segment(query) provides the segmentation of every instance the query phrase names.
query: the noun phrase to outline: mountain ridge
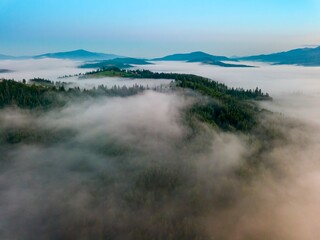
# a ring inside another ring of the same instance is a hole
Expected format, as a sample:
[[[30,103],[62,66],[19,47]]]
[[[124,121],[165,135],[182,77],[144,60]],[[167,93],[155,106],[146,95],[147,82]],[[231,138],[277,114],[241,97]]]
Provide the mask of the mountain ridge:
[[[151,59],[151,60],[156,61],[191,61],[195,59],[204,58],[211,58],[212,60],[219,61],[234,61],[233,59],[223,56],[219,56],[213,55],[200,51],[194,51],[196,52],[184,53],[178,53],[165,56],[164,57]]]
[[[148,62],[143,59],[131,58],[127,58],[123,57],[125,58],[117,58],[108,60],[104,60],[96,62],[88,62],[80,66],[80,68],[97,68],[116,67],[122,69],[126,68],[130,68],[134,66],[132,65],[149,65],[153,63]]]
[[[34,56],[32,57],[36,59],[47,58],[68,59],[75,60],[108,60],[116,58],[118,58],[122,57],[114,54],[108,54],[95,52],[91,52],[83,49],[79,49],[77,50],[69,51],[65,52],[47,53],[39,55]]]
[[[291,49],[293,50],[291,50],[268,54],[263,54],[244,57],[236,58],[238,60],[251,61],[255,61],[272,63],[276,65],[282,65],[286,64],[290,65],[311,66],[320,66],[320,46],[317,47],[313,48],[308,47],[304,48]]]
[[[184,53],[180,53],[164,56],[166,57],[152,59],[152,61],[183,61],[192,63],[198,63],[217,66],[222,67],[231,67],[229,68],[235,67],[239,68],[244,67],[254,67],[252,66],[239,64],[225,63],[222,61],[236,62],[239,60],[229,58],[224,56],[221,56],[213,55],[200,51],[194,51],[196,52]]]
[[[8,60],[15,59],[15,57],[7,55],[1,54],[0,55],[0,60]]]
[[[253,67],[247,65],[227,63],[224,63],[224,61],[232,62],[245,61],[265,62],[277,65],[282,65],[286,64],[290,65],[311,66],[320,66],[320,46],[313,48],[310,47],[293,49],[292,50],[273,53],[239,57],[230,57],[214,55],[199,51],[187,53],[177,53],[158,58],[148,59],[141,59],[147,61],[175,61],[196,62],[204,64],[214,65],[224,67]],[[49,58],[66,59],[84,61],[104,61],[123,58],[132,59],[127,57],[114,54],[109,54],[96,52],[92,52],[82,49],[63,52],[47,53],[34,56],[13,56],[2,54],[0,54],[0,60],[34,59]],[[134,58],[139,59],[141,58]]]

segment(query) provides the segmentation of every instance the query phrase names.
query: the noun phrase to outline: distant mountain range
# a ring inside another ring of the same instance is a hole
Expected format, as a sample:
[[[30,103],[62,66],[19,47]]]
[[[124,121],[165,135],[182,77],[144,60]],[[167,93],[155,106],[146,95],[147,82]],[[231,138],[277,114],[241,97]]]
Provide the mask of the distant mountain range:
[[[28,59],[32,59],[30,58],[36,59],[47,58],[66,59],[83,61],[104,60],[108,60],[117,58],[121,58],[122,56],[111,54],[100,53],[87,51],[82,49],[78,50],[71,51],[65,52],[49,53],[33,56],[15,56],[1,55],[0,53],[0,60],[7,60]]]
[[[114,66],[122,68],[131,67],[131,64],[138,65],[150,64],[150,61],[175,61],[196,62],[204,64],[214,65],[224,67],[252,67],[250,66],[237,63],[237,61],[249,61],[266,62],[274,64],[283,64],[307,66],[320,66],[320,46],[315,48],[300,48],[289,51],[270,54],[258,55],[234,58],[230,58],[223,56],[218,56],[199,51],[188,53],[181,53],[170,55],[160,58],[156,58],[147,60],[141,59],[124,57],[120,55],[91,52],[81,49],[73,51],[52,53],[48,53],[40,55],[27,57],[26,56],[16,57],[0,54],[0,60],[26,59],[31,58],[35,59],[48,58],[66,59],[82,61],[86,61],[88,62],[81,67],[93,67]]]
[[[181,53],[165,56],[166,57],[151,59],[154,61],[192,61],[204,59],[210,59],[216,61],[234,61],[234,60],[224,56],[218,56],[212,55],[199,51],[195,52],[187,53]]]
[[[290,65],[311,66],[320,66],[320,45],[319,47],[313,48],[301,48],[288,51],[264,55],[258,55],[246,57],[238,58],[236,59],[238,60],[253,61],[266,62],[271,63],[279,65],[287,64]]]
[[[81,49],[79,50],[72,51],[66,52],[50,53],[34,56],[33,58],[37,59],[42,58],[54,58],[61,59],[80,60],[86,61],[91,60],[106,60],[118,58],[122,57],[117,55],[111,54],[99,53],[95,52],[91,52]]]
[[[6,60],[14,58],[13,57],[5,55],[0,54],[0,60]]]
[[[11,70],[7,69],[0,69],[0,73],[8,73],[13,72]]]
[[[239,64],[224,63],[223,61],[231,61],[233,62],[238,60],[234,59],[233,59],[223,56],[210,55],[210,54],[199,51],[195,52],[187,53],[182,53],[165,56],[166,57],[151,59],[154,61],[177,61],[194,62],[211,65],[214,65],[222,67],[251,67],[251,66]]]
[[[286,64],[289,65],[312,66],[320,66],[320,46],[315,48],[301,48],[283,52],[268,54],[251,56],[236,58],[227,58],[229,57],[211,55],[203,52],[195,52],[183,54],[175,54],[160,58],[152,59],[155,61],[176,61],[197,62],[205,64],[215,65],[225,67],[252,67],[247,65],[229,63],[225,63],[225,61],[250,61],[265,62],[277,65],[282,65]]]

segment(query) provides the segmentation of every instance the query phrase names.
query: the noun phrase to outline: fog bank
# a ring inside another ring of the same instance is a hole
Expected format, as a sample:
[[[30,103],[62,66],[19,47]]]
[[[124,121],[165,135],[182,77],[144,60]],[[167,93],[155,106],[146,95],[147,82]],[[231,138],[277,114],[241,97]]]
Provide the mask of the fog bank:
[[[311,92],[320,93],[320,67],[306,67],[287,65],[271,65],[262,63],[250,62],[239,62],[239,64],[257,66],[254,68],[228,68],[196,63],[174,62],[153,62],[156,64],[137,66],[139,68],[162,72],[167,72],[190,73],[210,78],[217,81],[224,83],[231,87],[241,87],[247,89],[254,89],[258,87],[274,96],[284,93],[296,93]]]
[[[81,73],[81,74],[95,70],[96,69],[87,69],[77,68],[84,63],[80,61],[65,60],[48,58],[43,59],[36,59],[14,60],[0,60],[0,69],[8,69],[12,72],[0,73],[0,78],[9,79],[13,79],[17,81],[22,81],[22,79],[43,78],[52,81],[72,82],[72,86],[77,86],[89,89],[102,85],[110,88],[114,86],[124,86],[131,87],[135,85],[141,85],[145,87],[153,88],[170,84],[171,80],[165,79],[132,79],[116,77],[94,78],[79,79],[78,76],[64,78],[60,78],[64,76],[72,76]]]
[[[56,80],[58,77],[66,75],[72,75],[89,71],[88,69],[80,69],[77,67],[83,63],[80,62],[69,60],[54,59],[50,58],[43,59],[36,59],[14,60],[0,60],[0,69],[8,69],[13,72],[7,73],[0,73],[0,78],[13,79],[20,81],[23,79],[27,80],[33,78],[43,78],[51,80]]]
[[[64,239],[212,239],[243,240],[252,239],[311,240],[318,239],[320,234],[319,218],[320,140],[320,115],[318,108],[320,102],[318,78],[319,68],[261,65],[257,68],[243,69],[225,68],[185,63],[159,63],[142,67],[155,71],[192,73],[218,80],[234,87],[253,88],[258,87],[274,96],[273,102],[262,102],[258,104],[274,112],[261,113],[255,135],[236,132],[224,132],[193,119],[186,120],[186,111],[197,99],[181,93],[161,93],[149,91],[127,98],[102,98],[69,104],[64,108],[43,113],[9,108],[0,111],[0,132],[10,137],[11,131],[18,131],[23,141],[12,145],[3,143],[0,147],[0,239],[9,239]]]

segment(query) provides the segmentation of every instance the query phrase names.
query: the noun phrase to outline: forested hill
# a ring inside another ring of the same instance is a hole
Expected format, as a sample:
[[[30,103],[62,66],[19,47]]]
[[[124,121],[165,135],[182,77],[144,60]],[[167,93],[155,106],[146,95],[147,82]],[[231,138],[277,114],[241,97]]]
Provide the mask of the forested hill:
[[[190,110],[191,114],[201,120],[225,130],[239,130],[246,131],[251,129],[256,124],[256,116],[259,112],[259,108],[250,100],[270,100],[269,94],[265,94],[259,89],[249,90],[229,88],[225,85],[199,76],[187,74],[163,73],[155,73],[144,70],[122,71],[118,69],[101,70],[86,75],[90,75],[101,74],[133,78],[171,79],[175,81],[170,87],[172,91],[177,91],[185,89],[199,93],[198,96],[206,96],[205,100],[199,100]],[[8,106],[15,105],[21,108],[34,109],[50,109],[56,107],[63,107],[68,101],[85,99],[106,96],[118,96],[125,97],[137,94],[145,90],[145,88],[137,85],[129,88],[125,87],[118,87],[108,88],[102,85],[97,88],[89,90],[82,90],[78,87],[71,87],[67,88],[62,84],[54,84],[47,80],[34,79],[28,83],[21,83],[4,79],[0,83],[0,107],[3,108]]]
[[[10,80],[0,80],[0,108],[4,108],[10,106],[16,106],[25,109],[42,109],[40,110],[51,109],[57,107],[62,107],[72,100],[84,100],[103,96],[107,96],[111,97],[116,96],[123,97],[132,96],[146,89],[143,86],[137,85],[131,87],[121,86],[123,87],[116,86],[109,88],[102,85],[92,89],[84,89],[82,90],[78,87],[69,87],[69,83],[59,82],[55,83],[48,80],[38,78],[36,79],[32,79],[27,83],[23,83]]]
[[[282,134],[273,127],[279,125],[260,122],[260,109],[254,100],[266,100],[271,98],[257,89],[253,90],[233,89],[212,80],[189,74],[154,73],[147,71],[122,71],[111,69],[98,74],[117,75],[140,78],[173,79],[172,83],[162,88],[149,90],[140,86],[108,88],[102,85],[92,89],[81,89],[64,82],[55,82],[38,78],[20,82],[0,79],[0,169],[3,173],[1,186],[2,196],[9,195],[2,203],[10,208],[8,224],[4,221],[0,239],[36,239],[71,239],[126,239],[130,240],[169,239],[207,240],[221,238],[209,235],[200,223],[210,215],[219,211],[229,213],[242,197],[247,197],[258,176],[264,176],[262,170],[269,169],[272,164],[266,156],[278,147]],[[219,223],[222,215],[213,214]]]
[[[257,88],[253,90],[251,89],[246,90],[242,88],[229,88],[224,84],[210,79],[195,75],[191,74],[165,73],[161,72],[161,73],[149,71],[150,70],[122,70],[116,67],[112,67],[110,68],[104,68],[93,71],[80,76],[80,78],[91,78],[114,77],[132,78],[161,79],[171,79],[176,81],[178,87],[191,88],[197,90],[201,90],[205,95],[206,93],[203,87],[209,88],[205,90],[207,91],[210,89],[211,95],[214,90],[216,93],[216,97],[224,95],[228,95],[236,97],[241,99],[260,100],[271,100],[270,96],[266,93],[263,93],[262,90]]]

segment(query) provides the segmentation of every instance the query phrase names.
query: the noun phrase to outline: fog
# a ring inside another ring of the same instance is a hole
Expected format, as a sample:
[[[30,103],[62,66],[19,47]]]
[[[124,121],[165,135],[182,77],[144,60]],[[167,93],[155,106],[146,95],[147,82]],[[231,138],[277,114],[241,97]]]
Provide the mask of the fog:
[[[256,68],[224,68],[198,64],[185,63],[173,64],[166,61],[156,65],[142,66],[154,71],[160,71],[190,73],[208,77],[234,87],[253,88],[258,87],[265,91],[270,93],[273,98],[273,102],[263,102],[259,105],[278,114],[279,119],[274,123],[288,138],[286,142],[280,142],[267,154],[263,158],[272,163],[273,168],[265,171],[251,186],[249,192],[227,213],[223,212],[219,217],[215,216],[206,226],[212,231],[213,237],[218,232],[221,239],[318,239],[320,235],[319,226],[319,217],[320,209],[318,205],[320,198],[319,192],[320,166],[320,113],[319,109],[320,101],[320,67],[278,66],[244,62],[247,64],[256,66]]]
[[[256,66],[256,68],[225,68],[221,67],[195,63],[175,62],[156,62],[156,64],[139,66],[139,68],[147,69],[152,71],[167,72],[190,73],[206,77],[224,83],[230,87],[250,89],[261,88],[263,92],[267,92],[272,96],[274,101],[270,102],[261,102],[262,106],[276,112],[281,113],[294,118],[298,118],[306,122],[311,122],[320,124],[320,112],[318,109],[320,102],[320,67],[308,67],[285,65],[272,65],[263,63],[251,62],[239,62],[247,65]]]
[[[50,58],[46,58],[44,59],[36,59],[14,60],[4,60],[0,61],[0,69],[7,69],[13,71],[9,73],[0,73],[0,78],[13,79],[20,81],[23,79],[27,80],[33,78],[43,78],[51,80],[56,80],[58,77],[66,75],[72,75],[80,73],[84,73],[88,71],[88,69],[81,69],[77,67],[83,63],[69,60],[54,59]]]
[[[145,228],[152,215],[151,209],[145,209],[138,206],[137,210],[130,208],[130,201],[128,206],[122,206],[130,198],[134,201],[148,201],[142,196],[138,198],[131,194],[142,194],[134,186],[138,176],[142,176],[147,169],[169,169],[174,175],[177,170],[175,165],[180,165],[188,151],[182,143],[188,131],[182,123],[181,111],[193,102],[181,96],[147,91],[140,95],[127,98],[105,98],[80,104],[73,104],[59,111],[54,111],[39,116],[27,111],[12,109],[2,110],[0,116],[1,126],[18,129],[32,129],[33,134],[49,132],[54,135],[58,133],[58,141],[49,141],[49,145],[45,139],[53,137],[48,135],[41,136],[43,144],[33,143],[32,139],[14,147],[2,146],[3,152],[0,157],[3,164],[1,169],[0,232],[1,239],[33,239],[34,233],[41,239],[76,239],[102,238],[103,235],[117,235],[116,239],[126,239],[134,232],[135,224],[139,224]],[[140,218],[141,213],[139,209],[144,212],[144,217]],[[133,218],[137,218],[136,223],[132,223]],[[162,207],[170,204],[165,202]],[[66,139],[63,132],[67,133]],[[94,223],[88,225],[88,221]]]
[[[36,59],[14,60],[0,60],[0,69],[7,69],[12,72],[0,73],[0,78],[11,79],[18,81],[22,81],[22,79],[42,78],[54,81],[60,81],[72,83],[72,86],[77,86],[89,89],[100,85],[104,85],[109,88],[115,86],[124,86],[131,87],[135,85],[141,85],[145,87],[153,88],[169,84],[172,80],[162,79],[157,79],[156,81],[153,79],[132,79],[115,77],[95,78],[80,79],[76,76],[74,77],[62,78],[60,77],[72,75],[71,76],[81,73],[81,74],[95,70],[96,69],[87,69],[77,68],[84,62],[78,61],[44,58],[46,59]]]
[[[254,88],[258,87],[271,94],[274,96],[279,94],[291,92],[289,93],[313,92],[320,93],[320,67],[307,67],[283,65],[271,65],[262,63],[250,62],[238,62],[241,64],[255,66],[255,68],[225,68],[217,66],[196,63],[174,62],[154,62],[157,64],[139,66],[139,68],[147,69],[153,71],[168,72],[191,73],[202,76],[207,77],[226,84],[231,87]]]
[[[101,98],[78,103],[70,103],[64,108],[43,113],[9,108],[0,111],[0,129],[14,129],[24,135],[24,131],[30,131],[33,136],[16,145],[1,145],[0,192],[0,239],[155,239],[203,239],[245,240],[249,239],[314,240],[320,237],[319,205],[320,155],[320,89],[319,78],[320,68],[309,68],[294,66],[275,66],[260,64],[255,68],[226,68],[188,63],[160,62],[154,65],[138,66],[142,68],[157,71],[191,73],[212,78],[233,87],[253,88],[258,87],[267,92],[273,97],[273,101],[258,103],[274,113],[263,113],[260,117],[260,125],[278,133],[272,140],[260,135],[256,142],[243,133],[223,132],[192,119],[190,123],[185,120],[185,111],[197,101],[197,97],[186,96],[182,92],[164,93],[149,91],[127,98]],[[54,70],[45,70],[47,65],[37,67],[39,72],[29,72],[29,76],[43,72],[44,76],[58,76],[58,69],[66,69],[65,62]],[[253,175],[247,161],[264,162]],[[237,175],[238,170],[251,176],[244,180]],[[28,67],[22,67],[15,74],[28,73]],[[0,62],[0,68],[14,69],[10,66]],[[70,64],[70,69],[76,70],[74,63]],[[162,179],[159,184],[154,178]]]

